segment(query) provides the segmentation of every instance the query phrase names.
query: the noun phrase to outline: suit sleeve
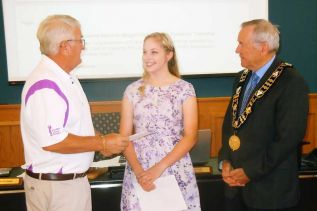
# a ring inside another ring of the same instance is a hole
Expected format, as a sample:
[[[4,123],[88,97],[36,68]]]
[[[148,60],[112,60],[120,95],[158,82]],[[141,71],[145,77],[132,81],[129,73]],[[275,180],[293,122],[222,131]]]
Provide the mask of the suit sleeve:
[[[232,97],[231,98],[226,111],[223,124],[222,127],[222,145],[219,151],[218,156],[218,161],[220,162],[224,160],[226,160],[230,161],[230,150],[228,142],[229,141],[229,137],[233,134],[232,123],[232,106],[231,108],[232,102]],[[234,95],[238,81],[240,77],[241,72],[237,78],[236,76],[234,83],[232,92],[232,96]]]
[[[275,124],[274,139],[263,151],[259,153],[253,158],[245,162],[242,166],[247,176],[252,180],[257,180],[271,172],[283,162],[292,154],[297,153],[297,148],[305,134],[307,122],[308,108],[309,101],[308,96],[308,88],[305,81],[295,71],[291,70],[290,77],[287,77],[285,81],[287,81],[275,105],[275,116]]]

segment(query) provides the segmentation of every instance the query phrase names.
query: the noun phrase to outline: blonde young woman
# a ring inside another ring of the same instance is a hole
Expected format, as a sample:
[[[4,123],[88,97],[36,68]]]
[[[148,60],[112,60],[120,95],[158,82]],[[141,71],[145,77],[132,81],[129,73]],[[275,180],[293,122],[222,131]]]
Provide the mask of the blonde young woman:
[[[198,189],[192,163],[188,152],[192,148],[196,141],[198,123],[196,98],[193,86],[180,78],[175,51],[172,41],[168,35],[164,33],[152,33],[145,37],[143,47],[143,61],[144,73],[142,78],[132,83],[126,88],[122,102],[122,106],[120,128],[120,133],[126,135],[147,131],[152,133],[132,143],[130,143],[124,154],[128,162],[125,172],[122,192],[121,205],[121,210],[141,210],[135,189],[134,178],[145,191],[150,191],[155,189],[154,181],[158,178],[174,174],[187,206],[189,210],[200,210],[200,202]]]

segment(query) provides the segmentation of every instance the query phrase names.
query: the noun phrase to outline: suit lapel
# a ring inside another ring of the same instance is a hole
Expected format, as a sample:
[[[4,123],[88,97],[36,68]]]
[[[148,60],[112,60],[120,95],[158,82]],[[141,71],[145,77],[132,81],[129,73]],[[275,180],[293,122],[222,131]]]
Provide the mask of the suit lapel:
[[[259,89],[272,74],[275,69],[280,65],[282,61],[276,57],[269,68],[268,69],[260,80],[257,84],[256,86],[250,95],[248,100],[252,97],[255,91]],[[243,97],[245,93],[247,85],[248,85],[250,79],[252,74],[248,74],[248,76],[244,85],[242,89],[241,95],[239,100],[238,107],[239,110],[237,111],[240,111],[242,102],[243,101]]]

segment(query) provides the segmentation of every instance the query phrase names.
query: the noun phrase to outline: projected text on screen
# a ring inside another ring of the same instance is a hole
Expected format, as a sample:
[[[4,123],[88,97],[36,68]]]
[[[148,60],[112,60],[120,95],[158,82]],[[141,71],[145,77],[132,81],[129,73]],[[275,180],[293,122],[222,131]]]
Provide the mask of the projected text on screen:
[[[46,16],[54,14],[69,14],[81,22],[83,35],[86,41],[86,49],[82,55],[83,63],[75,70],[79,77],[84,79],[107,78],[140,77],[143,71],[142,64],[142,45],[145,35],[154,32],[167,32],[172,38],[175,45],[181,73],[183,75],[235,73],[241,69],[239,59],[235,52],[237,36],[241,22],[256,18],[268,18],[268,4],[267,0],[254,1],[250,0],[125,0],[41,0],[2,0],[4,16],[6,47],[9,81],[23,81],[36,65],[40,58],[39,44],[36,38],[36,32],[39,24]]]

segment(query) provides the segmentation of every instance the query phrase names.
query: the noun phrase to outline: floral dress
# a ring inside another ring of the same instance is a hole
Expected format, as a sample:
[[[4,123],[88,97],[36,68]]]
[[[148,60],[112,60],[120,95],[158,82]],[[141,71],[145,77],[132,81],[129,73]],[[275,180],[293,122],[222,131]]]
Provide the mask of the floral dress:
[[[135,133],[149,131],[154,133],[140,139],[134,143],[135,152],[140,163],[145,170],[153,166],[166,156],[182,138],[183,128],[183,118],[182,105],[188,97],[195,96],[195,92],[193,86],[189,83],[181,79],[169,85],[161,87],[157,87],[146,85],[142,96],[140,89],[143,85],[144,81],[141,79],[134,82],[127,87],[124,94],[130,101],[133,105],[134,113],[134,127]],[[200,210],[200,204],[199,193],[195,175],[189,154],[188,152],[185,156],[164,171],[161,177],[170,175],[174,175],[177,181],[189,211],[190,210]],[[121,210],[128,211],[126,210],[136,211],[140,210],[140,207],[133,183],[135,177],[131,167],[127,163],[125,171],[122,191],[121,204]]]

